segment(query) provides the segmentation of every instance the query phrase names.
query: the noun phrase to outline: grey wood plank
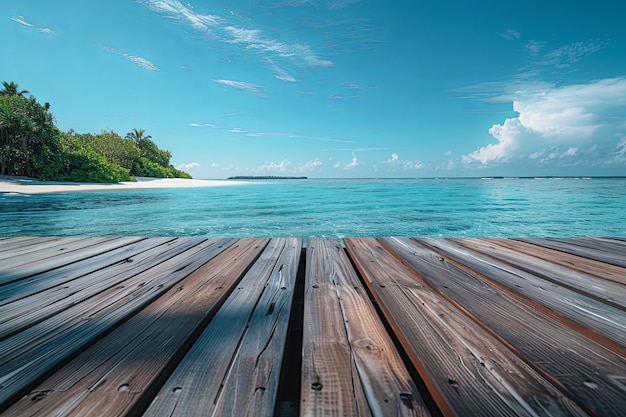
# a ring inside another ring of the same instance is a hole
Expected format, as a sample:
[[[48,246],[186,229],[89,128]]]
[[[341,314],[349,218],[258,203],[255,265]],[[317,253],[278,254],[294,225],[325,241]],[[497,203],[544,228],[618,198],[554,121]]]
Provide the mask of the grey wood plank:
[[[240,239],[236,243],[189,275],[185,279],[138,312],[126,322],[79,355],[8,410],[5,415],[26,416],[122,416],[135,413],[132,408],[152,399],[159,378],[177,363],[205,326],[212,318],[227,296],[267,243],[267,239]],[[41,399],[41,392],[48,393]]]
[[[346,248],[407,354],[421,376],[442,413],[446,415],[497,416],[544,415],[586,415],[586,413],[489,332],[477,324],[469,317],[403,265],[373,238],[349,239],[344,239]]]
[[[594,249],[580,246],[567,241],[548,239],[534,239],[524,238],[522,239],[515,239],[525,242],[552,249],[594,260],[611,264],[622,267],[626,267],[626,258],[625,256],[608,252],[598,249]]]
[[[208,415],[231,416],[273,416],[286,337],[302,242],[296,238],[272,240],[241,281],[159,392],[143,416],[169,416],[174,415],[197,416]]]
[[[69,242],[78,240],[80,238],[66,238],[45,237],[41,238],[27,238],[27,240],[14,240],[12,239],[0,246],[0,263],[4,263],[6,259],[22,255],[28,253],[33,253],[43,248],[46,248],[55,245],[59,245],[61,241],[67,240]]]
[[[615,239],[611,239],[596,237],[582,237],[580,238],[575,238],[569,239],[572,241],[582,245],[588,247],[596,249],[600,249],[604,251],[609,252],[626,257],[626,242]]]
[[[183,279],[200,268],[235,243],[237,239],[215,238],[203,242],[174,257],[128,279],[123,284],[112,287],[90,298],[89,303],[81,303],[71,307],[9,338],[0,342],[0,411],[19,398],[30,389],[63,365],[66,361],[104,336],[170,289]]]
[[[521,297],[522,302],[528,302],[575,330],[588,336],[609,349],[626,356],[626,322],[624,312],[618,309],[594,299],[542,279],[534,275],[467,249],[448,240],[428,238],[419,238],[417,240],[457,263],[489,280],[492,284],[516,297]]]
[[[71,238],[63,238],[59,244],[49,244],[45,242],[39,243],[36,251],[29,252],[22,254],[11,253],[12,256],[5,261],[3,269],[9,269],[18,268],[25,265],[40,262],[53,257],[63,256],[70,252],[77,251],[117,239],[116,237],[91,237]]]
[[[150,238],[105,254],[108,258],[102,260],[103,268],[95,261],[95,257],[87,261],[94,271],[83,275],[73,276],[75,264],[36,276],[38,280],[34,283],[42,286],[55,285],[29,296],[21,297],[14,301],[6,303],[2,299],[2,314],[0,318],[0,340],[1,340],[38,323],[70,307],[75,306],[112,287],[123,284],[127,280],[169,259],[204,241],[196,238],[175,239],[171,238]],[[28,280],[22,280],[14,284],[24,284],[18,290],[30,291]]]
[[[336,239],[308,239],[307,248],[302,374],[301,416],[361,416],[370,414],[376,416],[425,416],[430,414],[411,377],[343,249]]]
[[[626,311],[626,285],[607,280],[573,269],[500,246],[491,241],[486,241],[479,239],[449,239],[465,247],[506,263],[541,278],[572,290],[584,295],[606,303],[616,308]]]
[[[573,399],[592,414],[599,416],[622,416],[626,406],[626,400],[620,380],[626,380],[626,359],[546,315],[531,305],[525,304],[492,286],[487,282],[443,260],[439,255],[409,239],[399,238],[380,238],[380,242],[435,289],[450,301],[466,311],[487,330],[494,333],[547,379],[554,381]]]
[[[118,248],[143,239],[138,237],[124,237],[122,238],[108,238],[104,239],[90,238],[82,244],[86,246],[71,250],[65,251],[54,256],[20,265],[14,265],[3,267],[0,271],[0,285],[5,284],[22,279],[67,265],[83,259],[87,259],[99,254]],[[76,248],[77,243],[71,247]]]
[[[550,249],[528,243],[510,239],[482,239],[488,242],[491,242],[518,252],[530,255],[536,258],[543,259],[573,269],[624,285],[626,285],[626,268],[613,265]]]

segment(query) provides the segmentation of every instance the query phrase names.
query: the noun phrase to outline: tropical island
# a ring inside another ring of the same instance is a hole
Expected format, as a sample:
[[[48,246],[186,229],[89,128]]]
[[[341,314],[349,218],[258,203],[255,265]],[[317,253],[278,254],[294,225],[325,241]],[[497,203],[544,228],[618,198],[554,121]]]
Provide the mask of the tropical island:
[[[17,83],[4,81],[0,93],[0,175],[29,177],[45,181],[60,181],[106,183],[114,183],[136,181],[136,177],[169,178],[181,178],[192,179],[189,174],[176,168],[170,164],[171,152],[159,148],[149,135],[142,129],[134,129],[123,137],[111,130],[96,134],[88,133],[80,134],[73,131],[63,132],[55,125],[55,120],[51,112],[49,103],[40,104],[27,90],[20,90]]]

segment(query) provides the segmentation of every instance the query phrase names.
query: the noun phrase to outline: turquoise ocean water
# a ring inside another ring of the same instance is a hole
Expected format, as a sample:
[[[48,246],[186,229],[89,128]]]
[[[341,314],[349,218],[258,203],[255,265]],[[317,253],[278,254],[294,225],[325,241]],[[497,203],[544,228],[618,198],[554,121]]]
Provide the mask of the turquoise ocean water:
[[[316,236],[334,237],[391,236],[474,237],[529,237],[626,236],[626,179],[567,179],[438,179],[290,180],[256,181],[243,185],[204,188],[70,193],[41,195],[0,195],[0,236],[107,236],[111,235],[239,237]]]

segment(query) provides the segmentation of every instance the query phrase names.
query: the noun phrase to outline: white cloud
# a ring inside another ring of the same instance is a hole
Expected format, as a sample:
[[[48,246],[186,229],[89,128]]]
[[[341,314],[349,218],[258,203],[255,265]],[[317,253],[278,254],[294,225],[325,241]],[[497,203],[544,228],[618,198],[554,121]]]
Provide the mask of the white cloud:
[[[500,163],[520,159],[527,159],[544,162],[555,159],[559,156],[580,157],[590,157],[588,153],[581,154],[578,150],[583,146],[591,148],[597,144],[603,144],[605,163],[608,151],[616,135],[626,131],[626,78],[615,78],[594,81],[584,84],[561,86],[544,86],[540,89],[528,90],[519,90],[511,94],[514,110],[518,112],[517,117],[507,119],[501,124],[493,125],[488,132],[497,141],[480,148],[473,152],[462,156],[462,161],[467,164],[478,163],[485,165],[496,162]],[[594,152],[595,158],[601,157]]]
[[[349,170],[357,167],[358,165],[359,167],[359,162],[357,157],[353,152],[351,162],[345,165],[344,169]]]
[[[498,33],[498,35],[505,39],[510,40],[519,39],[521,35],[520,34],[520,33],[515,30],[511,29],[510,29],[503,33]]]
[[[383,162],[385,164],[394,165],[398,163],[398,154],[394,153],[392,153],[391,157]]]
[[[253,172],[266,173],[273,173],[271,172],[286,174],[284,173],[301,174],[314,171],[324,164],[317,158],[314,159],[302,164],[295,164],[285,158],[278,163],[268,161],[252,170]]]
[[[170,19],[178,21],[179,23],[186,24],[198,31],[205,32],[225,21],[222,17],[216,15],[202,14],[195,11],[191,5],[187,2],[187,6],[176,0],[136,0],[150,10],[154,11],[161,14]]]
[[[36,27],[32,24],[26,21],[24,17],[22,16],[12,16],[14,17],[9,17],[9,19],[22,25],[26,27],[41,33],[55,33],[55,31],[49,28],[41,27]]]
[[[340,95],[329,95],[329,97],[327,98],[334,100],[343,100],[344,97]]]
[[[191,162],[193,163],[188,163],[177,165],[176,168],[180,170],[185,170],[192,169],[196,167],[200,166],[200,164],[195,162]]]
[[[239,81],[219,79],[213,79],[214,82],[233,87],[258,96],[264,98],[268,98],[270,96],[261,91],[262,86],[250,83]]]
[[[450,156],[452,155],[452,151],[450,150],[447,151],[442,155],[446,156]]]
[[[200,123],[202,124],[196,123],[190,123],[189,126],[194,127],[208,127],[217,128],[218,126],[214,124],[206,123]]]
[[[103,46],[102,49],[106,51],[114,54],[119,55],[131,62],[142,68],[143,68],[152,72],[158,71],[159,69],[155,64],[144,58],[128,54],[115,48]]]

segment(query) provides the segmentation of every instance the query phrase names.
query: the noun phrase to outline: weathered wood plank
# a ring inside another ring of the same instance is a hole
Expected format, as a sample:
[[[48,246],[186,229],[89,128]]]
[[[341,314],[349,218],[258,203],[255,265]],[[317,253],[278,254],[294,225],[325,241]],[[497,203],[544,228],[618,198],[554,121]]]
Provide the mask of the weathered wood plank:
[[[88,241],[81,243],[81,245],[87,245],[76,249],[77,242],[72,247],[72,249],[47,258],[32,262],[28,262],[18,265],[7,265],[0,270],[0,285],[5,284],[67,265],[80,260],[90,258],[94,256],[129,244],[144,239],[135,237],[112,238],[103,239],[89,238]]]
[[[531,305],[527,305],[490,285],[485,281],[441,259],[439,255],[409,239],[381,238],[380,242],[442,295],[472,316],[474,320],[514,349],[532,366],[548,379],[554,381],[579,404],[597,416],[622,416],[626,406],[622,382],[626,379],[626,359],[556,321]]]
[[[512,352],[495,337],[473,321],[454,305],[431,288],[398,261],[374,239],[350,239],[344,239],[347,250],[371,291],[412,362],[420,374],[441,411],[445,415],[505,416],[510,415],[586,415],[583,410]]]
[[[220,306],[225,298],[259,254],[267,243],[268,239],[240,239],[233,245],[194,272],[90,348],[84,351],[59,371],[8,410],[6,415],[25,416],[55,416],[61,414],[68,416],[124,416],[137,406],[151,400],[156,388],[155,383],[162,374],[177,363]]]
[[[465,247],[506,263],[543,279],[568,288],[586,296],[594,298],[626,312],[626,286],[621,284],[578,271],[561,265],[508,249],[493,243],[479,239],[449,239]],[[623,272],[626,276],[626,268]]]
[[[42,241],[38,244],[37,252],[20,254],[11,253],[11,257],[6,264],[7,268],[18,268],[24,265],[40,262],[52,257],[65,256],[65,254],[98,245],[108,241],[113,241],[120,238],[112,237],[89,237],[85,238],[67,238],[62,240],[60,244],[49,244]]]
[[[71,307],[5,340],[0,343],[0,411],[18,398],[61,366],[70,358],[95,342],[170,289],[183,279],[201,267],[235,243],[236,239],[219,239],[215,238],[203,242],[178,255],[128,279],[121,284],[105,290],[90,298],[88,303],[81,303]]]
[[[494,243],[512,250],[530,255],[536,258],[543,259],[566,267],[597,276],[604,279],[626,285],[626,269],[621,267],[593,260],[551,249],[546,248],[532,244],[510,239],[481,239],[488,242]]]
[[[569,239],[577,244],[588,247],[601,250],[623,256],[626,256],[626,242],[620,240],[603,238],[595,237],[582,237],[576,238]]]
[[[425,404],[394,345],[344,251],[337,239],[308,239],[306,269],[302,375],[301,416],[361,416],[366,415],[381,416],[424,416],[429,414]]]
[[[531,274],[467,249],[446,239],[419,238],[418,241],[433,249],[453,261],[463,269],[480,274],[482,278],[490,280],[492,284],[527,303],[531,303],[544,312],[551,315],[576,331],[582,333],[616,353],[626,356],[626,322],[623,311],[601,302],[578,293],[569,289],[544,280]]]
[[[114,286],[122,284],[126,280],[155,266],[202,242],[200,239],[151,238],[111,251],[99,256],[4,286],[0,288],[0,298],[4,289],[9,291],[6,299],[0,301],[3,311],[0,321],[0,340],[36,324],[68,308],[76,305]],[[22,296],[27,291],[35,293],[29,296]]]
[[[35,253],[41,249],[49,247],[52,245],[59,245],[61,240],[74,241],[78,240],[80,238],[64,238],[46,237],[44,238],[30,238],[22,240],[18,240],[17,238],[8,239],[0,244],[0,262],[5,262],[5,260],[18,256],[29,253],[36,257]]]
[[[626,267],[626,258],[622,255],[607,252],[597,249],[583,247],[564,240],[540,239],[521,238],[517,240],[552,249],[594,260],[622,267]]]
[[[143,416],[170,416],[174,415],[195,416],[215,415],[226,416],[273,416],[276,397],[298,265],[302,243],[299,238],[273,239],[251,268],[158,393],[156,398]]]

